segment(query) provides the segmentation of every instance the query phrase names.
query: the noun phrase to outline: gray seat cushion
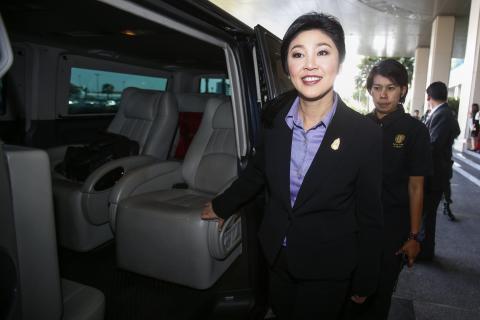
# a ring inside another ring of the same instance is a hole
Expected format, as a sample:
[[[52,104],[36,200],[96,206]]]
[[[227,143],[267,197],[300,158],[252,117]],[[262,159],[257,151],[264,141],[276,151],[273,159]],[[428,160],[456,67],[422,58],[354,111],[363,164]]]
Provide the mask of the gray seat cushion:
[[[62,320],[101,320],[104,318],[105,304],[105,298],[102,292],[94,288],[71,281],[66,279],[62,279],[63,312]]]
[[[208,288],[215,282],[241,252],[241,246],[237,246],[235,251],[222,259],[215,259],[210,252],[216,243],[209,239],[209,233],[219,234],[217,223],[200,220],[200,212],[204,205],[214,195],[187,189],[173,189],[144,194],[130,198],[120,203],[117,224],[117,260],[119,267],[148,276],[200,289]]]

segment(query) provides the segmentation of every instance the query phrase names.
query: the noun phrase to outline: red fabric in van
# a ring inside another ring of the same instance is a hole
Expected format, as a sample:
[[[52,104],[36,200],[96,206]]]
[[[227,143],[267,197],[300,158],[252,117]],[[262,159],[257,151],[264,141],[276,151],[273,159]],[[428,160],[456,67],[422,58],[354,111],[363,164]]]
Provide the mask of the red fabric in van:
[[[200,125],[203,113],[199,112],[179,112],[179,139],[175,153],[175,159],[183,159]]]

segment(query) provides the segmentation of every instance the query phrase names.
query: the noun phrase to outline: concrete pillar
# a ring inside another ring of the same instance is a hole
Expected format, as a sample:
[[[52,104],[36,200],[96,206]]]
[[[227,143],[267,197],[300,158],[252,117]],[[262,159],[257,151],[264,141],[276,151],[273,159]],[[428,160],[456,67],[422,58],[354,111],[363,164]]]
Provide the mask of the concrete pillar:
[[[420,115],[423,115],[427,107],[425,97],[425,92],[426,88],[429,57],[429,48],[417,48],[415,52],[415,62],[412,83],[412,105],[411,112],[413,115],[413,110],[417,109],[420,111]]]
[[[429,60],[426,86],[435,81],[442,81],[448,85],[451,63],[455,22],[455,17],[451,16],[437,16],[432,25],[432,31],[431,38]]]
[[[462,132],[460,136],[462,138],[460,142],[465,142],[466,138],[468,138],[468,115],[472,102],[480,103],[480,69],[479,62],[480,40],[480,0],[472,0],[470,9],[468,30],[466,47],[463,70],[464,70],[464,74],[462,78],[459,111],[458,119]],[[457,144],[458,147],[465,147],[465,143]]]

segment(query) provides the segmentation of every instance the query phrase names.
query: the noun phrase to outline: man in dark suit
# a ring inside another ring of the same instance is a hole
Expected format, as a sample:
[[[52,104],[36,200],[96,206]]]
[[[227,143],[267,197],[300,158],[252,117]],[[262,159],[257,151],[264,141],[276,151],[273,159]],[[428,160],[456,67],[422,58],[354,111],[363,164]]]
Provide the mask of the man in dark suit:
[[[433,166],[433,175],[427,178],[425,186],[424,217],[423,227],[425,233],[425,237],[420,255],[420,259],[429,260],[433,259],[434,254],[435,242],[436,212],[443,194],[449,192],[450,186],[450,180],[452,176],[452,147],[454,140],[459,133],[459,129],[458,124],[452,112],[447,103],[447,97],[448,91],[444,82],[434,82],[426,89],[428,105],[431,110],[426,121],[426,125],[429,130],[432,150]]]

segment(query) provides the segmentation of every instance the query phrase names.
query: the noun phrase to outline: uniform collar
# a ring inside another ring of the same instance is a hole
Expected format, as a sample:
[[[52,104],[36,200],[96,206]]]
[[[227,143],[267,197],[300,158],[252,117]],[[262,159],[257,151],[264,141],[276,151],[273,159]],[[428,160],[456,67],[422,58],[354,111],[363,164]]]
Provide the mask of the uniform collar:
[[[379,119],[376,115],[375,110],[367,115],[374,121],[383,126],[387,126],[394,122],[398,119],[402,117],[405,113],[403,106],[399,104],[394,112],[388,114],[381,119]]]

